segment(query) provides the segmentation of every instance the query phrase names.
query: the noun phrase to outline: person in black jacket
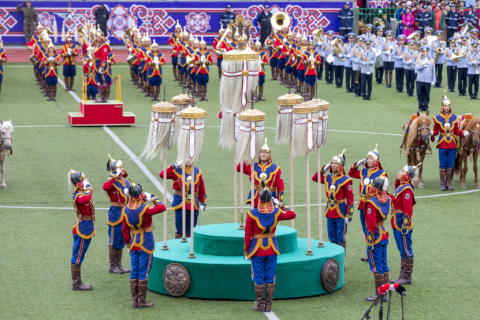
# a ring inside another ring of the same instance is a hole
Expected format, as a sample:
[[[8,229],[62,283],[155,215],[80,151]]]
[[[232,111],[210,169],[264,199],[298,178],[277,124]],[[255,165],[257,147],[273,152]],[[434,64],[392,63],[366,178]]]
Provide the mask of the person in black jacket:
[[[228,25],[230,22],[235,20],[235,15],[232,11],[231,13],[231,6],[227,4],[226,11],[221,15],[220,22],[223,28],[225,29],[229,26]]]
[[[338,18],[340,22],[340,35],[346,38],[345,36],[349,33],[352,32],[353,26],[353,11],[350,7],[350,3],[349,2],[345,2],[343,8],[339,10],[338,17]]]
[[[96,21],[96,23],[100,28],[105,36],[107,36],[107,22],[109,19],[109,12],[105,7],[103,3],[99,3],[99,8],[95,10],[94,14]]]
[[[264,11],[260,14],[257,22],[261,32],[260,42],[264,47],[266,38],[270,35],[272,29],[271,22],[272,13],[268,10],[270,9],[269,5],[265,5],[264,7]]]

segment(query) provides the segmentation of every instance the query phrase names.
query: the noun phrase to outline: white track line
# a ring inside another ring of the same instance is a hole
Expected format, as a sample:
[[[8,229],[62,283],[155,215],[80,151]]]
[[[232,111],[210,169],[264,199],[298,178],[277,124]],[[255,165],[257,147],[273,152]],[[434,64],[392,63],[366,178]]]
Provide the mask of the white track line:
[[[266,312],[264,313],[266,317],[270,320],[279,320],[279,319],[272,310],[271,312]]]
[[[69,210],[73,208],[69,207],[44,207],[22,206],[0,206],[0,208],[13,209],[38,209],[43,210],[41,209],[50,210]],[[420,196],[414,198],[419,199],[439,197],[458,195],[471,193],[480,192],[480,188],[476,190],[471,190],[459,192],[448,193],[444,193],[432,195]],[[207,207],[208,210],[219,210],[232,209],[235,207]],[[306,207],[306,204],[295,204],[295,207]],[[94,208],[97,210],[109,210],[109,208]],[[315,203],[310,206],[319,206]],[[322,203],[322,207],[326,205],[326,203]],[[356,205],[359,202],[355,202]]]
[[[158,180],[138,158],[120,139],[117,135],[115,135],[111,129],[107,127],[103,127],[104,131],[108,133],[108,134],[127,154],[143,172],[157,188],[163,195],[165,191],[162,184]],[[81,100],[76,94],[76,93],[72,91],[68,91],[77,102],[80,102]],[[167,200],[171,203],[173,199],[172,195],[167,191],[166,196]],[[57,81],[65,88],[64,82],[60,79]]]

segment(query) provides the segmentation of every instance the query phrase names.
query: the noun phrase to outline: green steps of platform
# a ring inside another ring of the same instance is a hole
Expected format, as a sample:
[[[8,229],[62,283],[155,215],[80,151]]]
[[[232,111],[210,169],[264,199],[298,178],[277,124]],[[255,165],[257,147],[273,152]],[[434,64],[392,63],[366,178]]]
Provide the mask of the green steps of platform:
[[[214,256],[244,256],[244,240],[245,230],[238,230],[239,224],[229,223],[230,224],[211,225],[199,226],[195,228],[194,239],[194,252]],[[289,253],[297,250],[297,231],[292,228],[278,225],[275,233],[279,247],[280,253]]]

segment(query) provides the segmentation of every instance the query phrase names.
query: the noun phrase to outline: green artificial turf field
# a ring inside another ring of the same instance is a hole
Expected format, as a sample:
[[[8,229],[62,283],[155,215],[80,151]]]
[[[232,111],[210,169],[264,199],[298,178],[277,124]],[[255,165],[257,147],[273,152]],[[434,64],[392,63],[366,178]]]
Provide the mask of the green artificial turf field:
[[[161,195],[155,185],[103,128],[73,128],[68,125],[67,112],[78,111],[79,105],[69,93],[59,86],[56,102],[47,102],[36,85],[30,64],[9,64],[5,66],[0,106],[0,119],[12,119],[14,127],[13,155],[7,158],[5,168],[7,189],[0,189],[0,319],[125,319],[133,317],[179,319],[266,319],[265,315],[251,311],[254,302],[180,299],[149,292],[146,300],[156,303],[154,308],[141,310],[131,308],[128,274],[108,274],[108,240],[106,218],[109,202],[101,187],[109,174],[105,169],[108,154],[123,161],[132,181],[143,184],[145,191]],[[478,304],[479,286],[478,262],[479,250],[478,220],[474,217],[478,195],[474,187],[472,167],[467,175],[467,189],[461,189],[458,178],[453,182],[454,192],[439,192],[438,153],[434,148],[433,154],[426,157],[423,174],[425,189],[416,189],[417,204],[414,209],[414,255],[413,285],[407,287],[405,302],[405,319],[473,319]],[[417,99],[396,92],[381,85],[373,85],[372,101],[365,101],[320,80],[317,96],[330,103],[329,128],[326,145],[321,149],[322,165],[346,148],[347,169],[378,144],[382,165],[392,178],[407,161],[399,150],[403,125],[418,108]],[[360,319],[370,304],[363,299],[374,291],[374,279],[367,263],[359,260],[366,253],[357,210],[348,230],[345,285],[342,289],[329,295],[298,299],[274,301],[273,309],[278,319]],[[219,82],[214,68],[208,89],[208,102],[200,101],[197,106],[207,111],[206,130],[201,159],[195,164],[202,169],[208,196],[208,209],[199,216],[199,225],[233,222],[233,152],[218,147],[219,125]],[[92,184],[97,212],[96,234],[85,257],[82,269],[82,280],[95,286],[92,292],[71,291],[70,263],[72,242],[71,228],[76,219],[67,185],[67,164],[76,170],[84,171]],[[124,110],[135,113],[137,126],[109,128],[135,155],[139,155],[146,142],[152,102],[130,83],[127,65],[118,65],[113,69],[114,75],[121,74]],[[277,97],[287,92],[278,82],[270,81],[270,71],[266,70],[265,101],[254,106],[267,114],[265,137],[269,138],[273,161],[282,167],[288,202],[290,198],[289,147],[274,145]],[[305,171],[305,158],[295,158],[294,170],[295,200],[296,205],[306,204]],[[478,102],[449,94],[455,114],[477,113]],[[398,277],[400,258],[391,233],[388,255],[392,279]],[[295,224],[299,237],[307,238],[306,206],[297,206]],[[164,68],[164,81],[167,85],[167,100],[181,91],[172,76],[171,68]],[[437,114],[444,89],[431,89],[430,115]],[[318,206],[312,206],[312,238],[318,239]],[[154,218],[156,241],[163,239],[163,214]],[[143,163],[157,180],[162,165],[159,160]],[[395,294],[393,302],[394,319],[400,319],[400,298]],[[174,239],[173,215],[168,211],[168,239]],[[81,70],[79,67],[75,85],[76,93],[81,96]],[[317,204],[317,184],[311,183],[311,202]],[[313,154],[310,158],[310,177],[316,171],[316,158]],[[176,161],[175,145],[168,156],[168,164]],[[323,217],[323,239],[327,242],[326,221]],[[358,200],[358,180],[354,180],[355,200]],[[124,254],[124,266],[129,266],[129,256]],[[235,283],[225,283],[231,290],[235,290]],[[249,186],[245,179],[245,198]],[[170,181],[167,189],[172,194]]]

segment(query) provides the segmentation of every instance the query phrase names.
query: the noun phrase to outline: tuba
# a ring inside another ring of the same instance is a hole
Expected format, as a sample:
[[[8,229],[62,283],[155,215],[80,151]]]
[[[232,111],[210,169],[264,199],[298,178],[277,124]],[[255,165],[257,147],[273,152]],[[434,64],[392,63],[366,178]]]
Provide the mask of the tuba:
[[[318,35],[318,34],[320,30],[321,29],[317,29],[312,32],[312,33],[315,37],[316,40],[322,44],[323,44],[323,42],[322,37]]]
[[[335,47],[334,49],[334,53],[337,57],[338,55],[343,53],[343,50],[339,44],[338,41],[335,41],[333,45]],[[343,61],[345,60],[345,58],[341,58],[339,57],[340,60]]]
[[[285,27],[289,27],[291,22],[291,20],[289,16],[285,13],[280,11],[272,15],[271,20],[271,24],[273,29],[281,31],[282,28]]]
[[[467,51],[465,50],[461,50],[459,53],[459,55],[453,54],[452,54],[451,58],[453,62],[457,63],[459,58],[460,58],[464,57],[467,53]]]

